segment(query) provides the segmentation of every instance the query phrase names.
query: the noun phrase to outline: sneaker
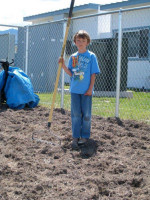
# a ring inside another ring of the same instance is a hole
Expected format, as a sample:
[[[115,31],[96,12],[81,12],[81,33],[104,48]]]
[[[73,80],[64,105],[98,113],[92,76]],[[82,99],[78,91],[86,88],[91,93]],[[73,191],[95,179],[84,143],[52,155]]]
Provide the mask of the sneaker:
[[[79,149],[78,142],[79,139],[77,138],[73,138],[71,145],[72,149],[74,150],[78,150]]]
[[[88,140],[87,138],[81,138],[78,142],[79,145],[85,144]]]

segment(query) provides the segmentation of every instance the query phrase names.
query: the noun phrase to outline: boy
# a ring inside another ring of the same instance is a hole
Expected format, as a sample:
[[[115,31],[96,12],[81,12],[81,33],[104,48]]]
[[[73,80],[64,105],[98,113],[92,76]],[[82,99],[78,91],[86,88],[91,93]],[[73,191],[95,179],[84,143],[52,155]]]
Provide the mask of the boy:
[[[59,59],[59,62],[62,62],[62,67],[64,70],[71,78],[70,90],[71,94],[71,110],[72,130],[72,134],[73,140],[71,145],[73,150],[76,150],[80,147],[77,145],[84,144],[90,138],[91,120],[92,98],[93,89],[95,81],[95,75],[99,73],[101,73],[100,72],[97,60],[96,55],[88,50],[87,51],[87,47],[90,43],[90,38],[89,34],[85,31],[83,30],[79,30],[74,36],[74,42],[78,49],[77,53],[72,54],[69,60],[69,63],[67,68],[65,64],[63,57]]]

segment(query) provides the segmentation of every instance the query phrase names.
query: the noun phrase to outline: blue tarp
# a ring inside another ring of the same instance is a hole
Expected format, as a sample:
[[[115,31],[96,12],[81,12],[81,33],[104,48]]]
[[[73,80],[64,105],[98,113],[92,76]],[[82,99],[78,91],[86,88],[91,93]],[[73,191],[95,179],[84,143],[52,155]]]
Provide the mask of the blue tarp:
[[[21,69],[17,67],[13,67],[9,66],[8,76],[5,88],[4,90],[6,98],[6,102],[9,108],[16,109],[22,109],[26,106],[30,108],[36,107],[38,105],[39,101],[40,100],[38,95],[34,94],[33,87],[31,82],[29,78]],[[4,71],[0,72],[0,90],[1,90],[4,84],[5,75],[5,71],[3,70]]]

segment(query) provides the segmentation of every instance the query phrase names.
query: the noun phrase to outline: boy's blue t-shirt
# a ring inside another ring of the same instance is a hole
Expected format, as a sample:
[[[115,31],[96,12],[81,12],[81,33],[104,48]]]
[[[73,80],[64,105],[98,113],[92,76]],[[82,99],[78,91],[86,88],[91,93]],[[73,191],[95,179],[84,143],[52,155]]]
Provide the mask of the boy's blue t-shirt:
[[[91,75],[95,73],[96,74],[100,73],[100,69],[99,68],[97,59],[95,54],[92,52],[88,50],[84,53],[80,53],[76,52],[77,53],[72,54],[69,60],[68,68],[72,73],[70,88],[70,92],[72,93],[83,94],[87,91],[90,85],[91,77]]]

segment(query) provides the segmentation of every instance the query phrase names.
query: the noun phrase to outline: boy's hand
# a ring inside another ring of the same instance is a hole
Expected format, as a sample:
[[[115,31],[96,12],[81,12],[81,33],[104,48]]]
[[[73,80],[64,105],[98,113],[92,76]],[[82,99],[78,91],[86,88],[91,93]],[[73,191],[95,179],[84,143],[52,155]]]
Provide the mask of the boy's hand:
[[[64,59],[63,57],[59,57],[58,62],[59,64],[62,63],[62,67],[64,67],[65,64]]]
[[[91,78],[90,85],[88,89],[84,95],[88,96],[92,96],[93,87],[95,82],[95,73],[91,75]]]
[[[63,64],[61,66],[64,70],[69,76],[72,76],[72,74],[70,70],[66,67],[65,62],[63,57],[59,57],[58,62],[59,64]]]
[[[92,96],[92,90],[90,89],[88,89],[86,93],[83,95],[88,96]]]

